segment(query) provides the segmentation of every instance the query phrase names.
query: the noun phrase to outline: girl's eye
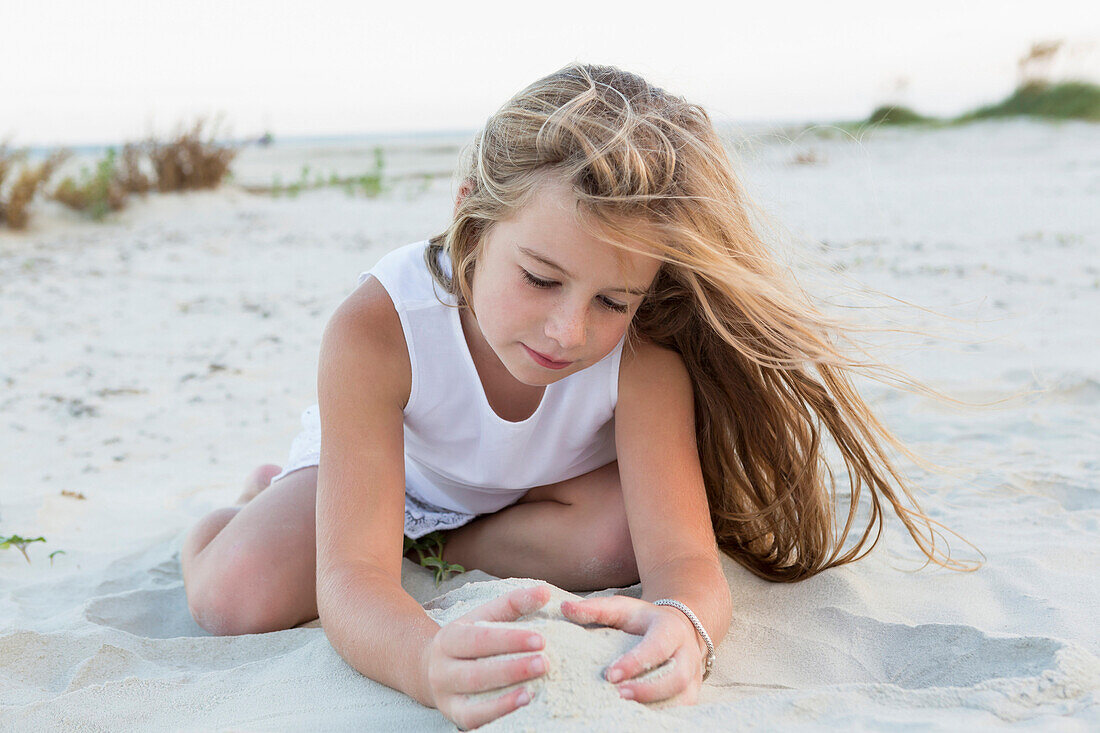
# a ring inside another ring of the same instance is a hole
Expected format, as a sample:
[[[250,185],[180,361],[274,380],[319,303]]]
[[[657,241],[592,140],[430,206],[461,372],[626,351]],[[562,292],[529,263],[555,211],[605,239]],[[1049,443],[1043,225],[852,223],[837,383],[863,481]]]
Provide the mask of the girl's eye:
[[[554,281],[550,281],[542,280],[533,276],[532,274],[521,268],[524,279],[532,286],[540,288],[549,288],[559,284]],[[627,305],[617,303],[601,297],[601,304],[609,310],[620,313],[624,313],[628,311]]]
[[[543,288],[548,288],[555,284],[553,281],[547,281],[536,278],[530,273],[525,270],[521,270],[524,278],[528,283],[536,287]]]

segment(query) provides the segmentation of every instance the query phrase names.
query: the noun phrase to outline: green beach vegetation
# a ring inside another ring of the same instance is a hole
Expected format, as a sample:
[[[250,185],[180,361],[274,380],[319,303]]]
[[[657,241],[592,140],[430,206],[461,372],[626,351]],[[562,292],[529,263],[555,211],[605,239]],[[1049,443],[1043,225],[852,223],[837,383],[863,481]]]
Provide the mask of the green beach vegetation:
[[[144,195],[154,189],[161,193],[217,188],[228,175],[230,163],[238,152],[236,147],[215,142],[216,124],[208,133],[204,133],[206,121],[200,118],[188,128],[180,128],[172,139],[161,141],[151,138],[141,143],[126,143],[120,156],[114,148],[109,148],[103,158],[97,162],[94,171],[83,168],[78,178],[66,177],[52,194],[51,198],[98,221],[103,219],[109,212],[122,210],[131,194]]]
[[[109,213],[124,208],[130,194],[144,195],[150,191],[167,192],[216,188],[228,177],[230,164],[238,151],[236,147],[215,141],[216,124],[206,133],[206,119],[199,118],[189,127],[180,126],[174,136],[164,142],[152,137],[142,142],[124,144],[121,153],[110,147],[93,168],[83,167],[77,176],[67,176],[50,192],[47,185],[60,166],[72,155],[66,148],[51,152],[42,163],[28,164],[26,150],[12,151],[7,144],[0,145],[0,223],[16,230],[25,228],[28,221],[28,206],[40,193],[99,222]],[[19,165],[21,169],[10,185],[4,186],[5,180]]]
[[[96,164],[94,174],[84,167],[77,181],[68,176],[60,183],[51,196],[55,200],[75,210],[86,212],[93,220],[100,221],[111,211],[120,210],[125,204],[127,192],[119,180],[119,170],[114,149],[109,149],[105,157]]]
[[[357,192],[372,198],[378,196],[384,191],[383,180],[385,165],[384,149],[380,146],[375,146],[372,151],[374,159],[372,168],[366,173],[355,176],[340,176],[332,170],[327,177],[320,173],[313,174],[310,165],[303,166],[297,180],[284,184],[278,174],[274,175],[270,186],[246,186],[245,190],[254,193],[269,194],[276,197],[285,195],[292,198],[303,191],[325,188],[342,187],[348,195],[355,195]]]
[[[954,117],[939,118],[922,115],[907,107],[899,105],[883,105],[875,109],[867,119],[858,122],[842,124],[844,128],[861,130],[871,126],[894,125],[920,125],[932,127],[940,127],[964,124],[981,120],[1020,117],[1034,117],[1052,120],[1077,120],[1091,122],[1100,122],[1100,85],[1083,81],[1068,81],[1055,83],[1043,81],[1029,81],[1015,89],[1008,97],[997,103],[980,107]]]
[[[935,119],[920,114],[905,106],[882,105],[874,110],[864,124],[875,125],[891,124],[896,125],[919,124],[933,122]]]
[[[420,565],[433,571],[436,587],[453,574],[460,574],[466,572],[463,566],[446,562],[442,558],[444,543],[442,531],[435,531],[415,540],[405,536],[403,551],[406,553],[414,549],[418,556]]]
[[[1026,54],[1017,60],[1018,82],[1014,91],[1000,102],[979,107],[954,117],[940,118],[922,115],[909,107],[899,104],[879,105],[866,120],[839,125],[849,131],[884,125],[919,125],[935,127],[962,124],[981,120],[1016,117],[1034,117],[1051,120],[1077,120],[1100,123],[1100,85],[1084,80],[1052,80],[1050,69],[1065,49],[1064,40],[1049,40],[1033,43]]]
[[[798,128],[795,132],[803,132],[825,139],[847,136],[861,137],[870,131],[882,126],[934,129],[961,125],[984,120],[1018,118],[1030,118],[1053,121],[1069,121],[1100,122],[1100,85],[1090,81],[1078,79],[1054,80],[1052,68],[1067,48],[1061,39],[1033,43],[1027,52],[1017,60],[1017,85],[1011,93],[999,102],[981,106],[953,117],[939,117],[922,114],[910,106],[898,102],[879,104],[865,119],[827,124],[813,124]],[[908,80],[900,77],[895,84],[900,91],[908,86]],[[792,163],[816,162],[797,159]]]
[[[414,172],[402,174],[386,174],[385,150],[381,145],[372,148],[373,166],[365,173],[342,176],[330,170],[327,176],[308,165],[303,166],[297,179],[286,183],[280,174],[274,174],[269,185],[242,185],[245,191],[257,194],[294,198],[304,191],[341,187],[348,196],[362,195],[372,199],[393,190],[396,184],[405,181],[412,181],[416,184],[413,189],[416,194],[427,190],[435,178],[448,178],[453,174],[450,170],[431,172]]]
[[[36,542],[46,542],[45,538],[41,536],[32,538],[27,537],[23,537],[17,534],[7,536],[0,535],[0,549],[16,548],[23,555],[28,564],[32,562],[26,550],[27,546]],[[61,554],[65,554],[63,550],[56,550],[48,555],[52,565],[54,556]]]
[[[101,158],[81,168],[78,173],[66,175],[52,190],[48,185],[59,169],[72,155],[65,148],[50,153],[44,161],[35,165],[28,164],[28,150],[12,150],[8,144],[0,144],[0,225],[16,230],[25,228],[29,218],[28,207],[36,197],[48,198],[85,215],[94,221],[102,221],[110,214],[124,209],[131,196],[215,188],[232,178],[231,165],[240,147],[215,141],[216,125],[208,130],[206,120],[201,118],[188,127],[179,126],[175,135],[166,141],[150,138],[144,141],[127,143],[120,149],[108,148]],[[386,175],[386,150],[379,144],[371,149],[372,165],[364,173],[339,176],[334,170],[326,174],[304,165],[297,179],[287,183],[276,173],[270,185],[243,185],[248,193],[294,198],[304,191],[326,188],[341,188],[350,196],[378,197],[402,182],[412,182],[412,192],[416,195],[429,189],[433,179],[450,177],[451,170]],[[5,178],[12,179],[6,187]]]
[[[1032,116],[1052,119],[1077,120],[1100,122],[1100,85],[1081,81],[1068,81],[1057,83],[1034,81],[1018,87],[1012,94],[999,103],[978,108],[954,119],[957,123],[975,120],[1019,116]]]

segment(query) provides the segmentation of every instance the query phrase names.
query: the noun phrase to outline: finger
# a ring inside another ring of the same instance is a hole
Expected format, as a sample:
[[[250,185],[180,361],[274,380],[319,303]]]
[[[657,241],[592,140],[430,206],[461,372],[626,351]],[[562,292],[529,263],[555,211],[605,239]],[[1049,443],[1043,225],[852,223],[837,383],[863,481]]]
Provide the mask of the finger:
[[[544,584],[537,586],[517,589],[478,607],[461,617],[465,622],[482,621],[507,622],[515,620],[522,616],[533,612],[547,603],[550,597],[550,588]]]
[[[468,694],[487,692],[535,678],[545,674],[547,667],[547,660],[541,653],[507,658],[490,658],[478,660],[456,660],[447,665],[446,672],[450,682],[449,687],[454,692]]]
[[[459,659],[473,659],[495,655],[539,650],[545,647],[545,639],[539,634],[530,630],[490,626],[455,621],[441,629],[440,648],[447,656]]]
[[[667,661],[682,642],[677,636],[679,628],[675,623],[661,622],[661,612],[649,603],[620,595],[574,602],[562,602],[562,612],[566,617],[580,623],[599,623],[643,636],[638,645],[608,666],[604,676],[612,682],[628,679],[654,668]]]
[[[681,695],[681,703],[687,703],[693,700],[701,683],[701,669],[685,647],[681,647],[665,664],[649,673],[622,683],[616,687],[622,697],[640,702],[654,702],[668,699]]]
[[[569,620],[582,624],[595,623],[617,628],[627,632],[642,635],[646,630],[646,620],[645,613],[650,610],[650,605],[637,599],[620,596],[612,596],[573,601],[566,601],[561,603],[561,611]]]
[[[658,667],[670,659],[683,644],[681,630],[674,620],[659,619],[651,623],[642,640],[627,652],[610,664],[605,672],[605,678],[614,683],[637,676]]]
[[[525,688],[521,687],[499,696],[476,700],[463,696],[456,698],[447,716],[462,729],[468,730],[481,726],[513,711],[529,703],[531,699],[531,692]]]

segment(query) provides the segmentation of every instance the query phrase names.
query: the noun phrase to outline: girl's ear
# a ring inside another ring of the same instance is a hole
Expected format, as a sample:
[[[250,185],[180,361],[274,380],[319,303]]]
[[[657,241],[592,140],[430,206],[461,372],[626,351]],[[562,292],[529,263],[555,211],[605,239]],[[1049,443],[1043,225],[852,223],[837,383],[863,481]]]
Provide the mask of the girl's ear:
[[[473,180],[464,180],[460,186],[456,198],[455,209],[454,214],[457,215],[458,208],[461,203],[475,188]]]

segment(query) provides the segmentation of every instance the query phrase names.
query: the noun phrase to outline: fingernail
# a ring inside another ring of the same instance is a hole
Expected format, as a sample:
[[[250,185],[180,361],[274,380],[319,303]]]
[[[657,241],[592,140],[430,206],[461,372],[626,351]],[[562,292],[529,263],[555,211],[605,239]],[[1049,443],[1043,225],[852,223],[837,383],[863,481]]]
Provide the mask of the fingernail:
[[[624,699],[630,700],[634,699],[634,691],[631,689],[626,687],[618,688],[620,696]]]
[[[541,656],[537,656],[530,662],[530,671],[536,674],[543,674],[546,670],[546,660]]]
[[[531,701],[531,695],[529,691],[525,689],[517,698],[516,703],[519,706],[523,706],[527,704]]]
[[[543,640],[541,636],[535,634],[528,637],[527,641],[528,649],[534,650],[542,648],[543,644]]]
[[[623,675],[622,671],[616,668],[608,671],[606,677],[609,682],[614,683],[618,682],[622,679]]]

